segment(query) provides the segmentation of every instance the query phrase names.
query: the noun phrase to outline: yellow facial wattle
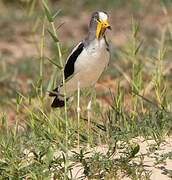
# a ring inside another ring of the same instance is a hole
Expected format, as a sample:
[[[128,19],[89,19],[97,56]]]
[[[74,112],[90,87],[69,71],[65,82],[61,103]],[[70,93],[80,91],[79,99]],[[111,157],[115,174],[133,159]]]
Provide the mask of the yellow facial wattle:
[[[102,21],[99,21],[97,25],[97,29],[96,33],[97,41],[99,38],[100,33],[103,23]]]
[[[97,41],[99,39],[100,33],[103,25],[104,29],[104,31],[102,35],[104,38],[106,30],[109,26],[110,28],[110,26],[107,21],[104,21],[104,22],[101,20],[100,19],[97,25],[97,29],[96,33]]]

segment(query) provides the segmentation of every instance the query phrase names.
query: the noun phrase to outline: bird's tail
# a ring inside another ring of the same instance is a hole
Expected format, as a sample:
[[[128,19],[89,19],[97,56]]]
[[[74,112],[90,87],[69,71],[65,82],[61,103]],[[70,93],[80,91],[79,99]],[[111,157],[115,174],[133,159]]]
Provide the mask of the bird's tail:
[[[53,103],[51,104],[51,107],[53,107],[53,108],[62,107],[64,106],[64,100],[62,100],[58,98],[58,95],[55,93],[58,92],[58,88],[54,89],[53,92],[50,92],[49,95],[50,97],[55,97],[55,99],[53,100]],[[53,93],[54,92],[54,93]]]
[[[63,107],[64,105],[64,101],[59,99],[57,95],[55,98],[55,100],[54,98],[52,105],[51,103],[51,107],[55,108],[58,107]]]

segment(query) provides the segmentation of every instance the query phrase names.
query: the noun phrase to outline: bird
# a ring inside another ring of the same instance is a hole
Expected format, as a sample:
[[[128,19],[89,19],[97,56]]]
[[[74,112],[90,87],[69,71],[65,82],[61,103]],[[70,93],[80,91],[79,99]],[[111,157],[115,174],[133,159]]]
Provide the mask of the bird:
[[[107,67],[109,63],[110,55],[110,48],[108,43],[106,39],[106,29],[112,30],[112,29],[108,22],[109,15],[105,12],[94,12],[91,17],[88,33],[87,37],[78,44],[72,51],[69,55],[66,61],[64,68],[64,76],[65,80],[69,79],[65,84],[66,99],[68,100],[78,88],[78,83],[81,88],[87,88],[94,85],[98,80],[101,75]],[[51,107],[55,108],[59,107],[60,108],[64,106],[64,97],[58,94],[64,94],[64,86],[62,81],[59,86],[49,93],[49,96],[54,97]]]

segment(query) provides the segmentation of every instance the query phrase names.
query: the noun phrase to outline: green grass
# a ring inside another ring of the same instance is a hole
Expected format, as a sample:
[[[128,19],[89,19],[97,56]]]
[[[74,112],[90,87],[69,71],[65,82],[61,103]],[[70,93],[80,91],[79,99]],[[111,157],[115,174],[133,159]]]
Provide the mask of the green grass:
[[[79,93],[75,92],[73,102],[68,102],[64,109],[50,109],[51,100],[47,95],[47,89],[52,89],[56,82],[57,76],[60,72],[60,65],[63,69],[62,58],[66,57],[65,52],[72,48],[58,40],[58,34],[56,34],[51,8],[46,9],[48,5],[44,5],[44,9],[39,10],[38,17],[41,13],[39,28],[35,28],[34,33],[39,32],[41,37],[39,47],[38,57],[24,57],[11,64],[8,52],[0,62],[0,83],[2,86],[0,94],[2,98],[1,105],[2,110],[0,114],[0,179],[49,179],[52,177],[55,179],[75,179],[75,177],[71,177],[70,172],[77,166],[83,169],[83,175],[80,179],[87,177],[89,179],[121,179],[124,177],[130,177],[131,179],[142,180],[150,179],[151,171],[145,171],[143,164],[144,158],[152,154],[156,156],[156,164],[160,164],[165,163],[167,159],[171,159],[171,151],[167,154],[156,154],[162,144],[168,143],[165,138],[172,135],[172,127],[171,84],[171,74],[165,71],[171,64],[171,44],[172,34],[170,34],[170,26],[166,25],[165,32],[157,33],[156,36],[145,37],[143,42],[138,38],[141,27],[137,25],[134,18],[130,18],[132,22],[132,32],[127,42],[119,47],[112,46],[112,52],[111,63],[108,71],[103,75],[102,80],[107,76],[111,76],[111,81],[117,82],[116,89],[111,89],[105,92],[94,92],[92,106],[89,112],[87,106],[90,96],[89,90],[83,90]],[[132,10],[124,1],[108,1],[107,4],[101,3],[98,5],[108,10],[112,10],[117,7]],[[133,142],[136,137],[145,139],[143,141],[154,140],[155,144],[148,146],[148,150],[146,154],[139,154],[141,144]],[[82,3],[77,2],[77,8],[82,7],[81,9],[88,8],[90,12],[96,6],[89,1],[84,1]],[[51,52],[51,57],[55,57],[54,61],[56,66],[50,63],[44,55],[46,51]],[[6,107],[16,114],[12,127]],[[101,147],[105,146],[107,150],[105,153],[93,151],[93,147]],[[109,100],[106,104],[100,103],[100,99],[104,96]],[[141,1],[135,1],[139,9],[143,9]],[[47,38],[51,38],[53,46],[48,47]],[[26,7],[30,13],[32,4],[29,4]],[[139,161],[139,165],[134,164],[136,159]],[[73,10],[71,9],[68,13],[73,15]],[[168,8],[164,5],[163,8],[168,12]],[[171,177],[171,170],[166,174]],[[62,13],[67,14],[67,8]],[[155,1],[153,1],[152,7],[154,7]],[[169,17],[169,13],[163,16]],[[51,32],[48,35],[47,28]],[[113,4],[114,7],[108,7]]]

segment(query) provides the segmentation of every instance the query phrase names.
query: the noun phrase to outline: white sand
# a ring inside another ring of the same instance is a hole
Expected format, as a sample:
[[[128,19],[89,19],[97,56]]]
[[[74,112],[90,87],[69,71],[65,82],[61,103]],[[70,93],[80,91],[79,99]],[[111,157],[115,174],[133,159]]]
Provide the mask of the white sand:
[[[153,153],[148,157],[149,156],[145,156],[143,165],[144,169],[152,172],[150,180],[171,180],[172,178],[168,176],[168,170],[172,170],[172,160],[171,160],[167,158],[166,160],[166,164],[161,164],[155,165],[156,160],[154,158],[158,156]],[[133,140],[133,142],[135,142],[139,144],[140,146],[140,150],[138,154],[145,154],[150,146],[151,144],[155,144],[155,141],[151,140],[145,141],[144,142],[142,138],[138,138]],[[169,153],[167,152],[172,152],[172,136],[166,138],[167,143],[162,144],[160,147],[161,150],[157,150],[156,153],[159,153],[158,157],[162,154]],[[75,167],[73,171],[72,170],[73,177],[79,177],[83,175],[83,169],[80,168],[82,167]],[[94,152],[99,152],[106,153],[107,149],[106,146],[99,146],[91,150],[90,148],[90,150]],[[139,160],[135,159],[134,162],[137,164],[139,164]],[[121,180],[131,180],[131,178],[124,178]],[[115,154],[114,159],[116,156]]]

